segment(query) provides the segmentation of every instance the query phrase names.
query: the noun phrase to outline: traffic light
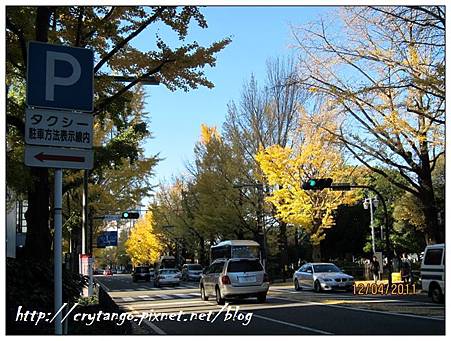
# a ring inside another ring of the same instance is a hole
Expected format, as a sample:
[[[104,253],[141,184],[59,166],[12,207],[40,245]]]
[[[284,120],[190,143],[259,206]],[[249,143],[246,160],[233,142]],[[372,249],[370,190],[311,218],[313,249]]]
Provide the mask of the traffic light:
[[[330,188],[333,181],[331,178],[324,178],[320,179],[310,179],[302,184],[302,189],[307,190],[321,190],[326,188]]]
[[[123,218],[121,219],[138,219],[140,215],[139,214],[138,212],[131,212],[125,211],[127,212],[123,212],[121,217]]]

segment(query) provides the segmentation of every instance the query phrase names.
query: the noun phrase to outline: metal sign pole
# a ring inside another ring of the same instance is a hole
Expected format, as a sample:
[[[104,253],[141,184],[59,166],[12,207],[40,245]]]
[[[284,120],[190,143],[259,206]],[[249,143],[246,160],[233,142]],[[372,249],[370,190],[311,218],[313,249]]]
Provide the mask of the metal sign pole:
[[[62,169],[55,169],[54,182],[54,295],[55,293],[54,302],[54,308],[56,316],[55,319],[55,335],[62,335],[61,313],[58,313],[62,305]]]

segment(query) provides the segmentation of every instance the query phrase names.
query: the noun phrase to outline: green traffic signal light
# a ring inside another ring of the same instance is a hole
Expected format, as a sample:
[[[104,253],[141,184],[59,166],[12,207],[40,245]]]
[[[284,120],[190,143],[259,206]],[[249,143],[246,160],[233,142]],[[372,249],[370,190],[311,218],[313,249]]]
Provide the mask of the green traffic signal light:
[[[123,212],[121,216],[123,220],[124,219],[138,219],[140,215],[139,214],[138,212],[131,212],[125,211],[127,212]]]
[[[321,178],[319,179],[310,179],[306,182],[303,183],[302,188],[305,190],[321,190],[326,188],[330,188],[333,181],[331,178]]]

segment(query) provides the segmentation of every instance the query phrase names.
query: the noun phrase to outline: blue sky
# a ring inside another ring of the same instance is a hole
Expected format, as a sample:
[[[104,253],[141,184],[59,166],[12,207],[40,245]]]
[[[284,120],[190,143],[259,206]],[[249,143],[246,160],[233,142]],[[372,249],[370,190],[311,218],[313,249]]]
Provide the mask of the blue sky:
[[[208,29],[199,29],[192,25],[187,38],[187,42],[195,40],[202,44],[208,44],[228,36],[232,37],[232,43],[217,55],[217,67],[206,69],[207,78],[216,85],[213,89],[201,88],[187,92],[179,91],[172,92],[163,86],[147,86],[146,111],[150,113],[151,123],[150,127],[154,137],[145,144],[146,155],[159,153],[165,160],[161,161],[156,169],[155,185],[164,179],[169,182],[172,175],[183,174],[185,170],[185,162],[193,160],[193,148],[199,138],[201,122],[221,128],[227,111],[227,104],[233,100],[238,102],[244,82],[248,80],[253,72],[260,85],[264,82],[266,75],[266,63],[269,58],[289,56],[294,51],[288,47],[295,42],[292,38],[290,25],[302,24],[314,19],[322,12],[332,10],[325,7],[209,7],[201,9],[208,23]],[[142,34],[133,44],[144,50],[154,42],[156,28]],[[170,38],[176,44],[176,36],[162,27],[157,32],[165,39]]]

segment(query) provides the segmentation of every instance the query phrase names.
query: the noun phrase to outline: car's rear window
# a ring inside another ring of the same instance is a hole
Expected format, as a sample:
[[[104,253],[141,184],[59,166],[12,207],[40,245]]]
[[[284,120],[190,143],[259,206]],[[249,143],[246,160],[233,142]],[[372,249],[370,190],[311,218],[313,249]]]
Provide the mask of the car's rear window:
[[[139,267],[135,269],[135,272],[138,273],[145,273],[149,272],[149,268],[143,267]]]
[[[441,249],[428,249],[425,256],[424,264],[427,265],[441,265],[442,254],[443,250]]]
[[[194,264],[196,265],[188,265],[188,269],[191,270],[202,270],[202,266],[198,264]]]
[[[264,269],[263,268],[259,261],[260,260],[240,260],[238,261],[231,261],[229,262],[227,271],[230,272],[244,272],[261,271]]]
[[[166,270],[160,270],[160,273],[163,274],[172,274],[177,273],[177,270],[170,270],[164,269]]]

